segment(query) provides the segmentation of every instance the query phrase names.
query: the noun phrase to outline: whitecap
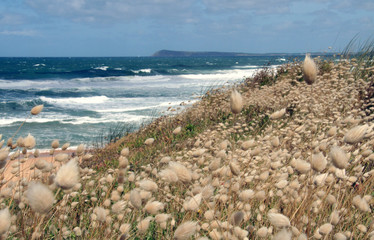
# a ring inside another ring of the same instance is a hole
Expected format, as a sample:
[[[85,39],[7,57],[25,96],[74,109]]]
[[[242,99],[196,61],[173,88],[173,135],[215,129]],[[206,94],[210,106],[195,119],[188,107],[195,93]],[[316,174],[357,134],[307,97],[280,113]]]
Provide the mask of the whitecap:
[[[38,64],[40,63],[32,65],[35,67],[43,66],[47,66],[46,65],[42,63]]]
[[[106,102],[109,98],[105,96],[101,96],[85,97],[80,97],[74,98],[70,97],[66,98],[52,98],[41,96],[40,99],[44,102],[46,102],[52,104],[66,105],[67,104],[98,104]]]
[[[108,66],[101,66],[99,67],[93,68],[97,70],[108,71],[106,70],[110,67]]]
[[[151,73],[152,69],[147,68],[147,69],[133,70],[131,71],[134,72],[135,74],[144,73]]]

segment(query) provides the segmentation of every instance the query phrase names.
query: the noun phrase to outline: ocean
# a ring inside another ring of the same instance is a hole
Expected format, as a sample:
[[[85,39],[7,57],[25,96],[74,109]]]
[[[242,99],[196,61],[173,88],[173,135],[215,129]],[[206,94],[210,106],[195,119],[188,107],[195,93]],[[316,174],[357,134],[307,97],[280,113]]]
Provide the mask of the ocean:
[[[172,58],[144,57],[115,57],[65,58],[0,58],[0,132],[5,140],[14,135],[18,128],[29,115],[31,108],[37,105],[44,104],[44,109],[40,114],[29,118],[14,138],[26,137],[29,133],[35,137],[37,142],[36,148],[47,150],[54,139],[58,139],[61,144],[69,142],[73,147],[83,143],[89,146],[96,144],[98,140],[113,129],[126,124],[137,127],[148,122],[157,117],[168,114],[174,114],[189,106],[208,90],[214,87],[240,82],[254,74],[259,69],[265,66],[276,66],[284,63],[289,60],[281,56],[262,56],[258,57],[194,57]],[[171,107],[177,111],[170,111]]]

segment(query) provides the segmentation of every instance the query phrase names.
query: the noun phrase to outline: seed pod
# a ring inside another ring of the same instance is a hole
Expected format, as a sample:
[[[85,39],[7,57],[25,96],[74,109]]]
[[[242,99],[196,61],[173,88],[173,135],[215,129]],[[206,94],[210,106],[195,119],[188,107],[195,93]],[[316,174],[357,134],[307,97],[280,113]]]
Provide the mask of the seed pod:
[[[315,82],[317,75],[317,67],[314,61],[310,56],[309,54],[306,54],[305,59],[303,63],[303,77],[306,83],[308,84],[312,84]]]
[[[31,109],[31,114],[34,115],[38,115],[43,109],[44,105],[38,105],[36,106]]]
[[[274,225],[276,227],[283,228],[281,227],[286,227],[290,226],[290,222],[288,218],[282,214],[276,213],[269,213],[268,216],[268,218],[272,225]]]
[[[24,144],[25,148],[30,149],[34,148],[36,144],[35,138],[29,133],[27,137],[25,138],[24,139]]]
[[[56,139],[52,141],[51,146],[53,149],[57,149],[59,146],[59,140]]]
[[[348,165],[348,159],[346,154],[341,148],[337,146],[333,146],[330,151],[330,155],[332,162],[336,168],[343,169],[345,169]]]
[[[26,196],[31,207],[34,211],[43,214],[47,213],[52,207],[53,205],[54,200],[54,196],[52,192],[48,187],[41,183],[31,183],[27,191]]]
[[[364,137],[368,128],[368,125],[364,124],[366,125],[357,126],[348,131],[345,135],[344,140],[346,143],[353,144],[360,142]]]
[[[243,100],[241,95],[237,90],[233,90],[230,96],[230,103],[231,111],[235,114],[236,114],[240,113],[243,107]]]

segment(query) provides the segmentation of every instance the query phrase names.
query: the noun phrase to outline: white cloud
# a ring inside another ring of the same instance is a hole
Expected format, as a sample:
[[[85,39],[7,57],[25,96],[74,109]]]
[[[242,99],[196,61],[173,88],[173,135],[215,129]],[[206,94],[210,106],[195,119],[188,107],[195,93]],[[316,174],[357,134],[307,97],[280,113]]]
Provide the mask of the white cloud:
[[[36,12],[43,13],[53,16],[57,16],[83,22],[87,20],[101,22],[113,22],[113,20],[128,20],[144,18],[170,19],[170,17],[175,17],[175,20],[178,21],[178,16],[183,19],[192,16],[187,14],[192,12],[194,1],[184,0],[174,1],[176,0],[125,0],[121,1],[115,0],[36,0],[25,0],[26,4],[35,10]]]
[[[281,13],[285,13],[289,11],[290,4],[297,0],[270,0],[266,1],[260,0],[202,0],[206,7],[207,11],[218,12],[225,12],[228,10],[244,11],[248,11],[257,14],[266,14]]]
[[[26,37],[36,36],[37,34],[37,32],[33,30],[14,30],[8,31],[10,30],[3,30],[5,31],[0,31],[0,35],[15,36],[28,36]]]
[[[16,25],[23,24],[24,22],[24,17],[18,14],[6,13],[1,14],[0,12],[0,25]]]

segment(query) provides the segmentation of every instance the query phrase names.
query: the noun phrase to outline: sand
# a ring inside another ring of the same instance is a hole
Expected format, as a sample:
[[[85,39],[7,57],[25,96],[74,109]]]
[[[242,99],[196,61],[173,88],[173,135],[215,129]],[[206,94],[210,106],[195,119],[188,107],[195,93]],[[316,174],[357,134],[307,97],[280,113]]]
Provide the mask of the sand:
[[[3,179],[5,183],[2,187],[5,187],[9,182],[14,181],[14,182],[19,180],[20,178],[29,181],[31,180],[31,175],[34,171],[33,167],[36,162],[41,159],[54,164],[61,164],[54,160],[54,156],[55,156],[60,153],[65,153],[70,156],[76,151],[67,149],[68,150],[55,150],[53,155],[51,155],[47,152],[42,152],[39,157],[35,158],[32,151],[28,153],[29,157],[25,159],[25,155],[21,154],[19,158],[12,160],[8,159],[3,175]],[[20,164],[20,169],[19,173],[13,174],[12,171],[14,171],[13,164],[17,163],[18,161]]]

